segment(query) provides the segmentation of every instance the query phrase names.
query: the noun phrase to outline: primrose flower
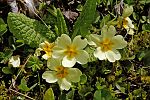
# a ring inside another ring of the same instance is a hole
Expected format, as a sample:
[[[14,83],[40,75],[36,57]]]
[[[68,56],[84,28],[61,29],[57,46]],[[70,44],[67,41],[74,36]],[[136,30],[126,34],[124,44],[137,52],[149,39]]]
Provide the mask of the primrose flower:
[[[128,31],[126,32],[130,35],[133,35],[134,34],[134,30],[132,29],[134,29],[134,25],[132,23],[131,19],[128,17],[124,18],[123,19],[123,27]]]
[[[127,6],[127,4],[123,11],[122,17],[119,17],[118,20],[118,25],[117,23],[118,28],[122,28],[120,27],[123,26],[123,28],[127,30],[127,34],[132,35],[134,34],[134,29],[133,31],[134,27],[134,24],[133,26],[132,21],[129,17],[133,12],[133,7],[131,6]]]
[[[49,58],[53,57],[52,56],[53,51],[54,43],[50,43],[46,41],[40,44],[38,49],[36,49],[35,54],[36,56],[40,56],[41,55],[40,51],[44,51],[46,53],[41,57],[44,58],[46,60]]]
[[[20,65],[20,59],[18,55],[17,56],[13,56],[9,59],[9,63],[8,64],[12,65],[14,67],[19,67]]]
[[[95,45],[93,46],[97,47],[94,53],[94,56],[100,60],[103,60],[107,59],[111,62],[115,62],[117,60],[121,59],[121,55],[118,50],[115,49],[121,49],[125,47],[126,47],[127,43],[123,38],[121,35],[116,35],[115,37],[116,31],[116,30],[114,26],[109,26],[109,27],[105,25],[102,29],[101,34],[102,35],[91,34],[89,37],[89,44],[91,45]]]
[[[53,50],[54,50],[53,54],[53,58],[61,58],[62,60],[62,65],[66,67],[70,67],[74,66],[77,61],[80,64],[86,64],[88,61],[89,56],[87,52],[84,50],[83,50],[87,45],[87,40],[85,39],[81,39],[81,36],[80,35],[75,37],[72,42],[70,38],[68,35],[64,34],[62,34],[60,38],[59,36],[56,41],[56,45]]]
[[[75,68],[71,68],[63,66],[61,63],[61,59],[48,59],[47,65],[50,70],[51,68],[51,71],[45,71],[42,76],[42,78],[46,80],[46,82],[51,83],[59,82],[58,83],[59,85],[62,90],[69,90],[71,86],[71,82],[78,82],[80,81],[80,77],[82,74],[82,73],[79,69]]]

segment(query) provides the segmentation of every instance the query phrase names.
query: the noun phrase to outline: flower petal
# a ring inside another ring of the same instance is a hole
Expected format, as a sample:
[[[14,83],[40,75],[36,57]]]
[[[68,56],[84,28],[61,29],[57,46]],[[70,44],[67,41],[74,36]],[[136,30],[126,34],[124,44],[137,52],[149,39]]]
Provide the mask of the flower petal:
[[[82,49],[86,47],[87,45],[87,39],[81,39],[81,35],[76,36],[73,40],[73,45],[76,46],[77,49]]]
[[[127,34],[132,35],[134,35],[134,30],[130,28],[127,28],[129,29],[125,29],[127,30]]]
[[[79,82],[80,81],[80,77],[82,74],[82,73],[79,69],[75,68],[68,68],[68,76],[65,78],[69,81],[74,82]]]
[[[46,43],[44,42],[40,44],[39,43],[39,48],[43,49],[45,47]]]
[[[37,48],[35,51],[35,55],[34,53],[35,56],[40,56],[42,54],[39,52],[43,50],[41,48]]]
[[[69,90],[71,86],[71,83],[69,82],[64,78],[60,80],[59,79],[58,83],[61,89],[64,90]]]
[[[116,31],[115,27],[111,25],[110,27],[109,25],[108,31],[109,37],[113,37],[116,33]],[[106,35],[107,35],[107,34],[106,33]]]
[[[103,38],[99,35],[95,34],[90,34],[88,38],[88,44],[91,45],[98,46],[102,39]]]
[[[61,59],[57,59],[51,58],[53,59],[48,59],[47,63],[47,67],[52,70],[55,70],[56,67],[61,66]]]
[[[71,40],[69,36],[65,34],[62,34],[60,38],[59,36],[56,41],[57,46],[61,48],[65,48],[69,45],[71,44]]]
[[[64,51],[65,50],[56,46],[53,48],[53,50],[52,57],[55,58],[63,58],[65,56]]]
[[[111,51],[107,51],[106,54],[106,58],[111,62],[115,62],[117,60],[121,59],[121,55],[120,55],[119,51],[115,50]]]
[[[46,80],[46,82],[50,83],[54,83],[57,82],[58,79],[56,78],[55,73],[56,72],[49,71],[45,71],[42,76],[42,78]]]
[[[95,50],[94,55],[94,56],[100,60],[105,60],[106,59],[105,52],[102,51],[100,47],[99,47]]]
[[[129,28],[134,28],[134,24],[133,26],[132,21],[129,17],[124,18],[128,21],[128,24]]]
[[[41,57],[46,60],[49,58],[50,58],[50,56],[46,54],[45,54]]]
[[[88,62],[89,54],[84,50],[80,50],[79,52],[78,50],[78,55],[76,57],[77,62],[80,64],[86,64]]]
[[[65,56],[62,61],[62,65],[65,67],[73,67],[75,65],[76,61],[76,59],[74,58],[69,59],[67,56]]]
[[[12,56],[9,60],[9,64],[10,64],[14,67],[19,67],[20,65],[20,59],[18,55],[16,56]]]
[[[124,40],[123,36],[119,35],[117,35],[112,38],[113,45],[114,43],[113,48],[116,49],[121,49],[127,46],[127,42]]]
[[[102,33],[101,33],[103,38],[109,38],[113,37],[116,33],[116,31],[115,27],[111,25],[111,26],[108,27],[106,24],[102,29]]]

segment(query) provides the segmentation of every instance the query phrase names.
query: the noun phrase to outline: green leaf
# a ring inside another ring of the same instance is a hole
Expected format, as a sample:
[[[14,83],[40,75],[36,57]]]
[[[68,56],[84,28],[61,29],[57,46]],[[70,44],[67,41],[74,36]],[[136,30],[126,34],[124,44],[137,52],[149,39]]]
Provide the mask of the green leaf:
[[[7,32],[7,23],[6,25],[2,18],[0,18],[0,36],[1,36],[5,33]]]
[[[144,58],[143,59],[145,66],[150,66],[150,50],[146,52]]]
[[[3,73],[8,74],[13,74],[14,73],[14,69],[11,68],[13,67],[3,67],[2,70]]]
[[[58,36],[61,36],[61,34],[68,34],[68,28],[67,28],[65,20],[62,13],[61,12],[59,8],[57,10],[57,24],[58,32]]]
[[[143,4],[147,4],[150,3],[150,0],[139,0],[139,3]]]
[[[28,92],[26,91],[30,91],[30,88],[27,87],[27,83],[25,79],[23,77],[21,80],[21,83],[18,87],[20,90]]]
[[[150,32],[150,24],[143,24],[142,29],[143,31]]]
[[[37,71],[37,69],[40,69],[43,65],[42,61],[41,61],[37,58],[39,57],[33,56],[32,55],[28,61],[26,66],[29,68],[32,68],[33,71]]]
[[[84,37],[85,36],[88,34],[89,34],[89,28],[92,22],[93,22],[95,18],[96,8],[96,0],[87,0],[79,17],[76,22],[74,26],[74,31],[72,35],[72,39],[73,38],[78,35],[80,35]]]
[[[126,5],[126,8],[124,8],[122,16],[125,18],[130,16],[133,12],[133,7],[128,5]]]
[[[55,100],[54,95],[52,88],[50,88],[45,92],[43,100]]]
[[[75,90],[70,90],[72,91],[69,91],[66,95],[67,100],[73,100],[74,96]]]
[[[9,58],[12,56],[13,52],[12,50],[8,49],[7,48],[4,52],[0,52],[0,63],[4,63],[4,64],[8,62]]]
[[[30,45],[32,47],[38,47],[38,45],[42,42],[46,40],[49,41],[53,41],[53,40],[55,36],[52,31],[49,30],[49,28],[42,24],[38,21],[33,19],[31,19],[27,17],[23,14],[15,13],[11,13],[11,11],[8,15],[8,16],[7,20],[10,31],[11,32],[12,32],[15,37],[21,40],[24,40],[26,44]]]
[[[97,60],[98,59],[94,56],[93,52],[95,51],[95,48],[91,47],[87,47],[86,46],[85,51],[88,52],[89,56],[88,62],[92,62]]]
[[[85,84],[87,81],[87,76],[84,74],[83,73],[80,77],[80,82],[81,84]]]
[[[81,87],[79,89],[78,93],[82,96],[84,96],[93,90],[94,89],[89,86],[88,87],[85,85],[81,85]]]
[[[110,19],[110,15],[109,14],[107,15],[101,20],[100,27],[101,28],[105,25],[107,24]]]
[[[111,93],[107,90],[106,89],[102,89],[100,90],[96,90],[94,94],[94,99],[92,100],[114,100],[112,97]]]

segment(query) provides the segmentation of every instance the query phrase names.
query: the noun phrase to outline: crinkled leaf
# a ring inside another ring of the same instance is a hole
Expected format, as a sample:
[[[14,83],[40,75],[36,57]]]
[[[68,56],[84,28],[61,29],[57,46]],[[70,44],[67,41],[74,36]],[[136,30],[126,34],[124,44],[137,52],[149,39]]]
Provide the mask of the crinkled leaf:
[[[50,88],[45,92],[43,100],[55,100],[54,95],[52,88]]]
[[[7,62],[12,55],[13,53],[13,51],[9,49],[5,50],[4,52],[0,52],[0,63],[5,63],[3,64],[7,63]]]
[[[26,44],[30,45],[32,47],[38,47],[39,44],[46,40],[49,41],[53,41],[53,40],[55,36],[52,31],[49,30],[46,26],[42,24],[38,21],[34,19],[31,19],[27,17],[23,14],[15,13],[11,13],[11,11],[8,15],[8,16],[7,20],[10,31],[11,32],[12,32],[15,37],[21,40],[24,40]]]
[[[94,20],[95,19],[96,7],[96,0],[87,0],[79,17],[76,22],[74,26],[74,31],[72,35],[72,37],[74,37],[78,35],[85,36],[89,33],[89,28],[91,24]]]

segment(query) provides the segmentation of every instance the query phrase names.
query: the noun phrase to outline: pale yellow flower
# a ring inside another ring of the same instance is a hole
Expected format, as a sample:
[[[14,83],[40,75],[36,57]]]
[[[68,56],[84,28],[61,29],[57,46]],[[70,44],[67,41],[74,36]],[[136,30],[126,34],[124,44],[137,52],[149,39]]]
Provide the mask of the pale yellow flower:
[[[59,85],[62,90],[69,90],[71,86],[71,83],[74,82],[78,82],[80,81],[80,77],[82,74],[82,73],[79,69],[75,68],[71,68],[63,66],[61,63],[61,59],[48,59],[47,65],[50,70],[51,68],[51,71],[45,71],[42,76],[42,78],[46,80],[46,82],[51,83],[59,82],[58,83]]]
[[[46,61],[47,59],[52,57],[53,49],[53,48],[55,44],[54,43],[50,43],[46,41],[40,44],[38,49],[36,49],[35,54],[36,56],[40,56],[42,54],[39,52],[44,51],[46,53],[41,57],[44,58]]]
[[[12,65],[14,67],[19,67],[20,65],[20,58],[17,54],[17,56],[13,56],[9,59],[9,63],[8,64]]]
[[[121,35],[116,35],[115,37],[116,31],[116,30],[114,26],[109,26],[109,27],[105,25],[102,29],[101,34],[102,35],[91,34],[89,37],[89,43],[90,45],[94,45],[96,48],[95,53],[94,51],[94,56],[100,60],[104,60],[107,59],[111,62],[115,62],[117,60],[121,59],[121,55],[117,49],[121,49],[125,47],[127,44],[127,43],[123,38]]]
[[[134,30],[132,29],[134,29],[134,25],[132,23],[131,19],[128,17],[124,18],[123,19],[123,26],[127,31],[128,34],[133,35],[134,34]]]
[[[75,37],[72,42],[70,38],[68,35],[64,34],[62,34],[60,38],[59,36],[56,41],[56,45],[53,50],[54,50],[53,55],[54,58],[58,58],[62,59],[62,65],[66,67],[70,67],[74,66],[76,62],[80,64],[86,64],[88,61],[89,56],[87,52],[84,50],[83,50],[87,45],[87,40],[85,39],[81,39],[81,36],[80,35]]]

